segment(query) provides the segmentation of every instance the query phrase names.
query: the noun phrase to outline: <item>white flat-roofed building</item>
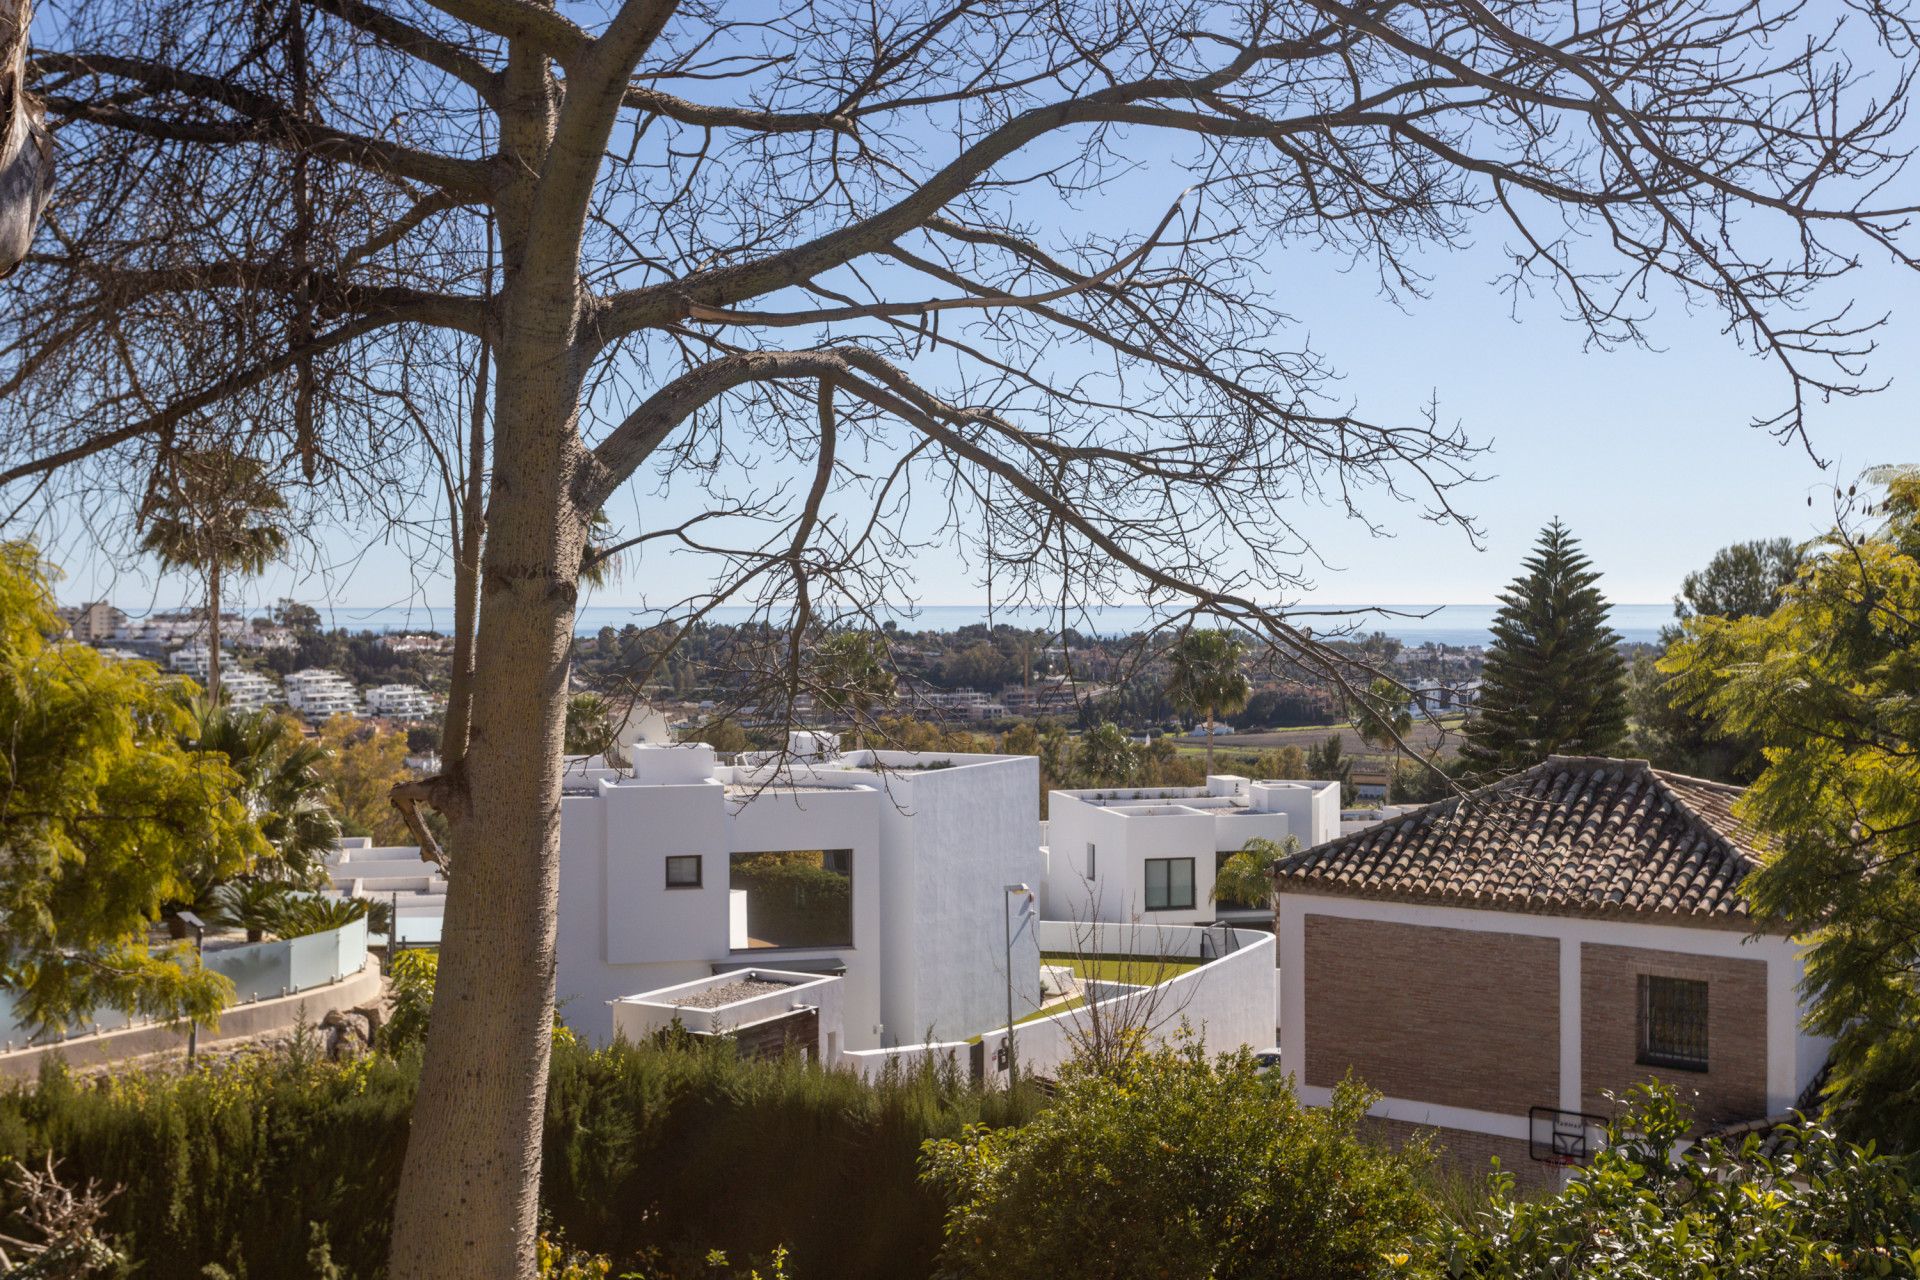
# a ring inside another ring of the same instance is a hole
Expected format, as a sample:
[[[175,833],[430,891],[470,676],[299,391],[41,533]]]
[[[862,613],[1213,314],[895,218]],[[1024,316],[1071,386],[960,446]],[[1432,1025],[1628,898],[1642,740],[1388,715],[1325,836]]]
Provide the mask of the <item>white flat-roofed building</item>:
[[[1257,837],[1283,845],[1290,836],[1306,848],[1340,836],[1340,783],[1319,781],[1254,781],[1235,775],[1210,775],[1204,786],[1059,790],[1049,792],[1048,853],[1042,916],[1049,920],[1132,921],[1178,925],[1272,916],[1262,904],[1216,904],[1211,897],[1219,864]]]
[[[170,670],[204,681],[208,676],[210,668],[210,653],[206,645],[197,643],[184,646],[169,655],[168,662]]]
[[[367,714],[406,720],[419,720],[431,717],[435,712],[434,702],[426,692],[413,685],[396,683],[376,687],[367,691],[365,698]]]
[[[790,754],[724,767],[706,745],[632,745],[622,748],[630,764],[615,769],[599,758],[570,761],[563,794],[557,988],[568,1023],[600,1043],[613,1035],[609,1001],[737,968],[843,974],[846,1050],[963,1039],[1005,1020],[1008,987],[1007,930],[1012,925],[1012,988],[1016,1008],[1033,1009],[1039,1000],[1038,946],[1031,903],[1007,886],[1039,883],[1038,764],[1033,757],[959,753],[833,752],[831,735],[795,734]]]
[[[280,700],[279,686],[272,680],[256,671],[241,669],[223,669],[221,684],[222,697],[235,709],[248,712],[259,711]]]
[[[329,669],[309,668],[289,675],[284,678],[285,697],[289,707],[311,723],[320,723],[336,715],[361,715],[358,696],[352,683],[338,672]]]

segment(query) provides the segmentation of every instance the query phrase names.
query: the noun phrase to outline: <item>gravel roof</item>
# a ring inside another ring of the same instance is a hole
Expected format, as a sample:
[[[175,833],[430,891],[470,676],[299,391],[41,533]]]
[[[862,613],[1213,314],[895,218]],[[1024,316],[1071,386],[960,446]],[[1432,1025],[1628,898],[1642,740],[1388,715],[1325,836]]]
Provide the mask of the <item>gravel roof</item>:
[[[790,984],[756,978],[741,978],[676,998],[671,1002],[678,1007],[712,1009],[757,996],[788,989]]]

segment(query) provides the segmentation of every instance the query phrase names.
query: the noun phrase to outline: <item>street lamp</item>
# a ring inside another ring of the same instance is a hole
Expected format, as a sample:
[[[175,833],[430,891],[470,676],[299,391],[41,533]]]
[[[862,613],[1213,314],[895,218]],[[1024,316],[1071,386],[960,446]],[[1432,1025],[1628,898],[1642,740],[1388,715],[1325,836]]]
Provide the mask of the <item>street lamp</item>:
[[[1016,1057],[1014,1039],[1014,1014],[1011,951],[1011,913],[1003,897],[1003,920],[1005,931],[1007,1034],[1005,1042],[1009,1088],[1014,1085],[1016,1078]],[[1024,898],[1030,896],[1031,890],[1024,882],[1004,885],[1005,896],[1019,895]]]
[[[193,931],[196,950],[197,967],[203,960],[203,945],[205,924],[197,915],[189,911],[180,911],[177,918]],[[194,1060],[197,1053],[197,1039],[198,1027],[197,1020],[189,1023],[188,1060]]]

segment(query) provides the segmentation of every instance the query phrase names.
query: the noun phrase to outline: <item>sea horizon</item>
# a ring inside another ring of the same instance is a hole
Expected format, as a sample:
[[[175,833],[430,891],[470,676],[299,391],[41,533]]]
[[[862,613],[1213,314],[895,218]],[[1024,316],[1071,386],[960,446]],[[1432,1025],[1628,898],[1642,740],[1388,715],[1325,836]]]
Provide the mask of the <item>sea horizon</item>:
[[[1358,635],[1383,633],[1411,646],[1432,643],[1456,646],[1488,643],[1499,603],[1342,604],[1317,602],[1295,606],[1291,614],[1320,634],[1335,638],[1338,631]],[[409,605],[363,606],[314,604],[327,627],[378,633],[451,629],[452,606]],[[896,622],[903,630],[948,632],[989,621],[989,609],[984,603],[900,605],[877,611],[881,620]],[[1097,605],[1069,615],[1070,626],[1085,636],[1116,637],[1139,631],[1156,612],[1144,604]],[[1616,603],[1609,606],[1609,622],[1625,643],[1656,643],[1662,628],[1674,624],[1672,603]],[[576,614],[575,635],[593,635],[603,626],[645,625],[661,620],[664,610],[640,604],[586,605]],[[1059,610],[1046,607],[993,608],[992,622],[1034,629],[1058,630]],[[745,606],[723,606],[710,612],[707,620],[721,625],[747,621],[753,611]]]

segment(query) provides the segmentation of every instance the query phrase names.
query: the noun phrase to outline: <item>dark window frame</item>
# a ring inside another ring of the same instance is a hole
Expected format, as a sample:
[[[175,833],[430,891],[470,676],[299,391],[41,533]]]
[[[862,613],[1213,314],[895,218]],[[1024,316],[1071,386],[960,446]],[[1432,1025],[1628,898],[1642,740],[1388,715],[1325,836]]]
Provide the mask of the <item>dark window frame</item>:
[[[1637,985],[1638,1023],[1638,1064],[1694,1072],[1707,1072],[1710,1068],[1710,985],[1706,980],[1666,975],[1640,974]]]
[[[665,889],[670,890],[702,889],[704,880],[704,860],[702,855],[668,855],[665,860]],[[691,882],[674,880],[674,868],[676,863],[683,864],[690,861],[693,865],[694,877]]]
[[[1143,875],[1145,891],[1145,910],[1155,911],[1193,910],[1197,894],[1197,878],[1196,859],[1192,857],[1147,858],[1144,863]],[[1183,863],[1187,866],[1186,897],[1184,902],[1174,900],[1173,892],[1174,883],[1170,868],[1177,863]],[[1157,864],[1169,868],[1163,883],[1165,903],[1155,906],[1153,899],[1152,868]]]

